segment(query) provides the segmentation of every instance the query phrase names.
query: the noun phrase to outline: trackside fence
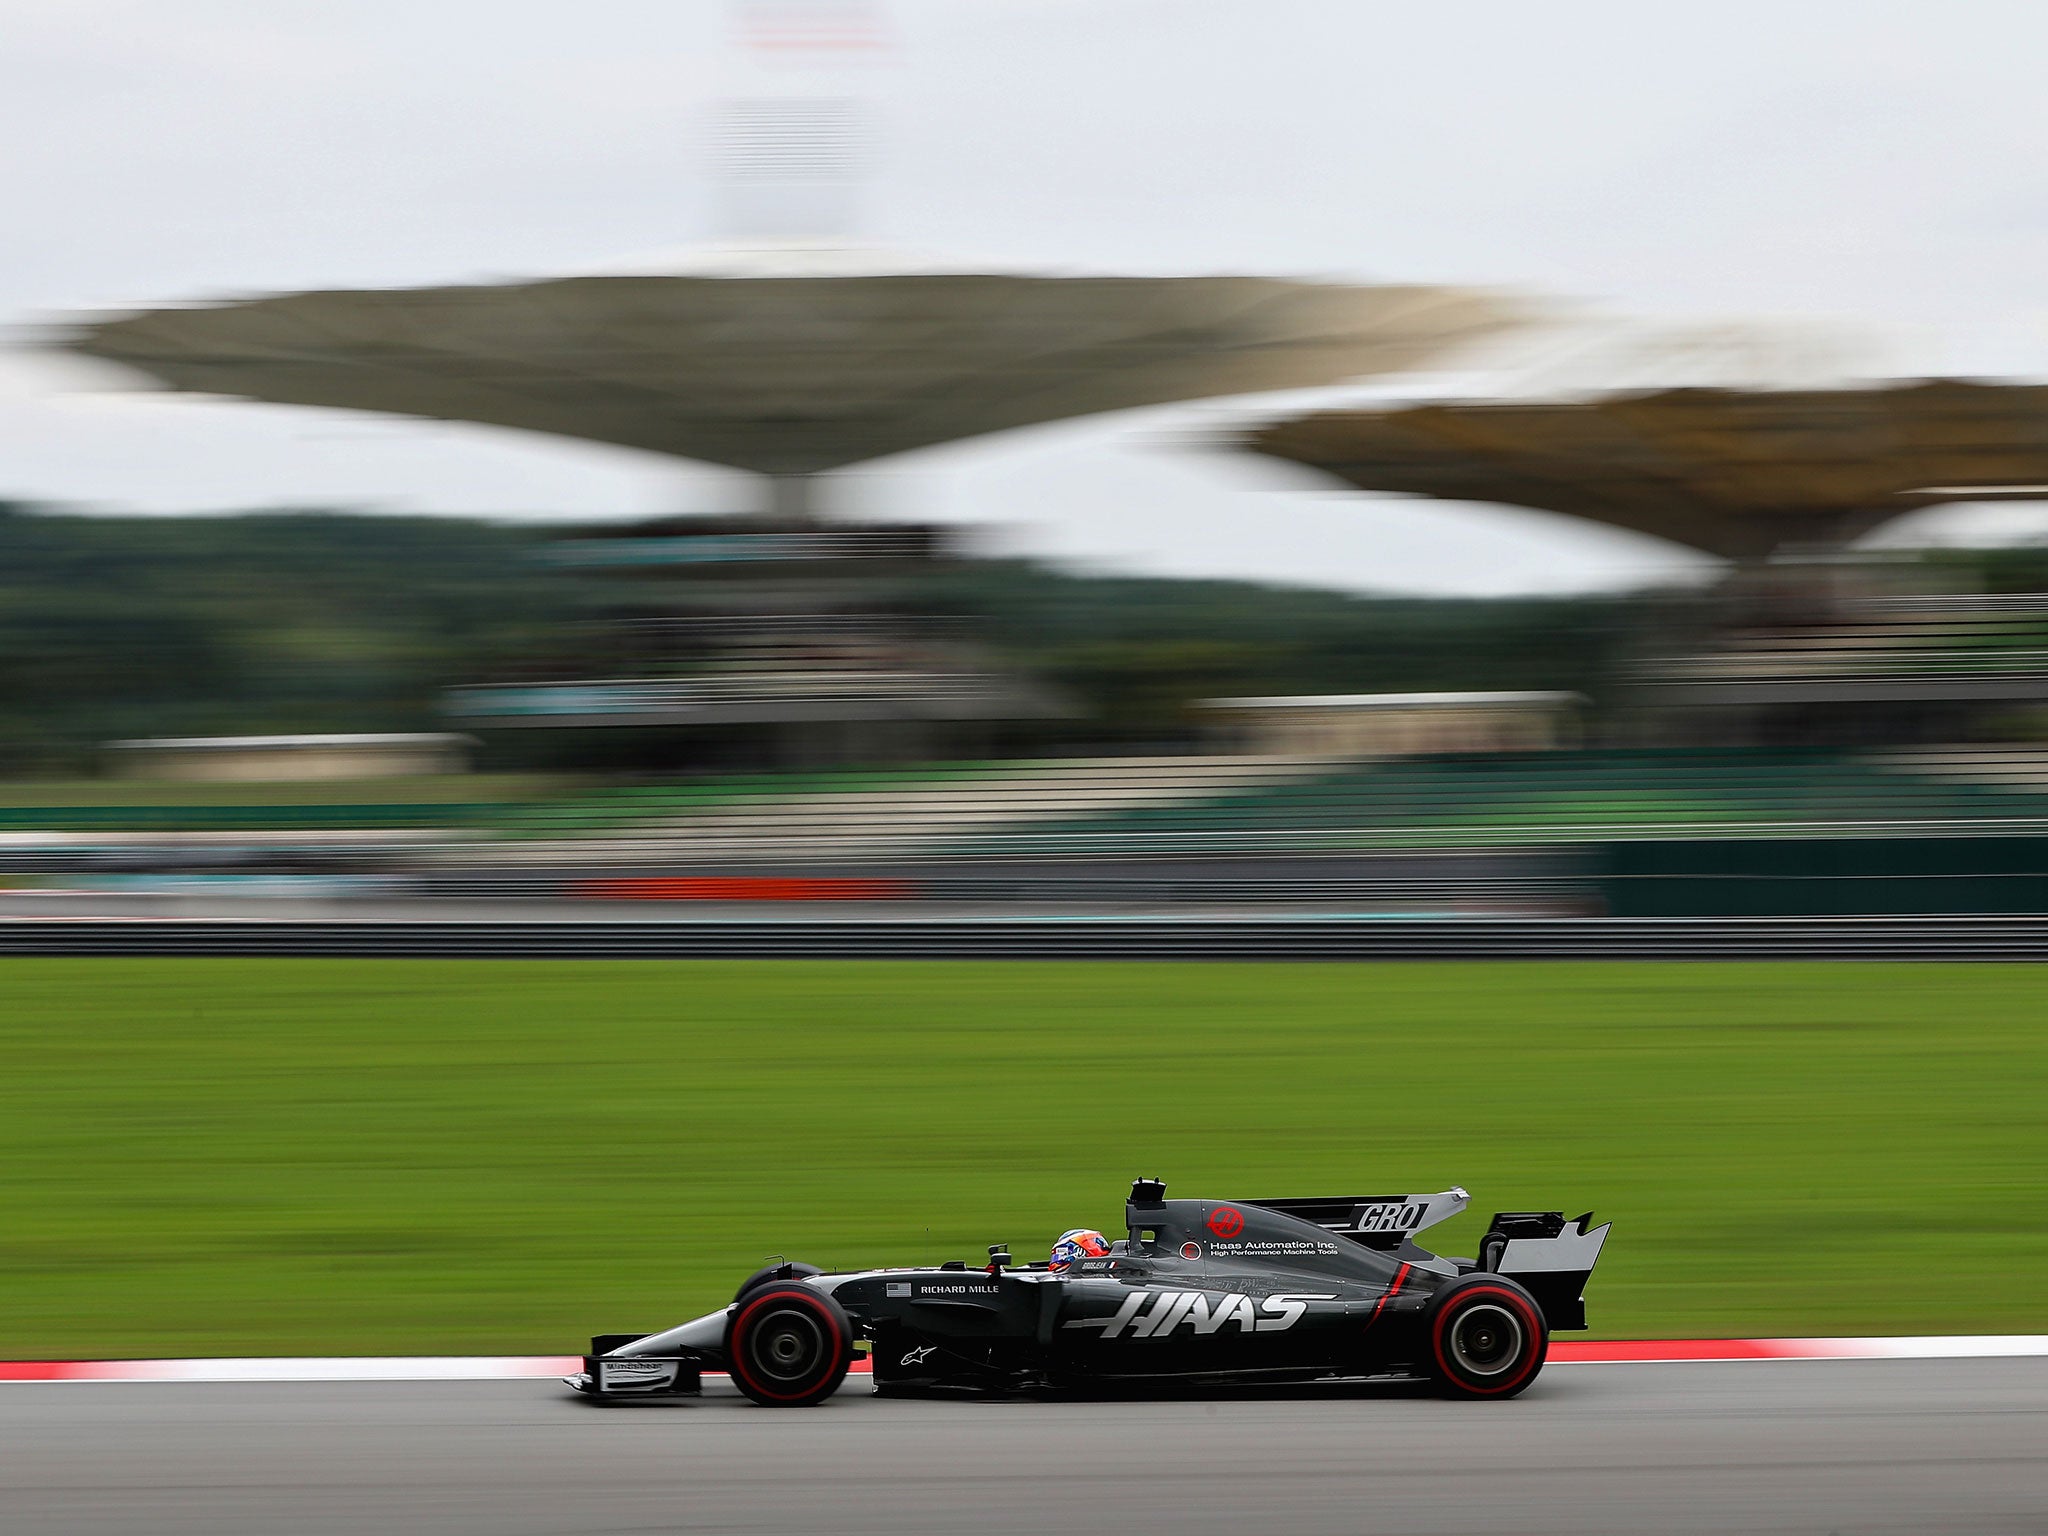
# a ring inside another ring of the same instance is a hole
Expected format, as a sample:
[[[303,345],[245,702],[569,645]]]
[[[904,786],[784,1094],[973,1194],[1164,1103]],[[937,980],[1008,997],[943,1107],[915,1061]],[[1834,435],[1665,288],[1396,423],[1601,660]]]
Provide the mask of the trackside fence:
[[[1838,959],[2022,961],[2048,960],[2048,918],[1924,918],[1714,919],[1269,918],[1186,919],[700,920],[582,922],[85,920],[35,919],[0,922],[0,955],[89,956],[314,956],[496,958],[1054,959],[1347,961],[1429,959]]]

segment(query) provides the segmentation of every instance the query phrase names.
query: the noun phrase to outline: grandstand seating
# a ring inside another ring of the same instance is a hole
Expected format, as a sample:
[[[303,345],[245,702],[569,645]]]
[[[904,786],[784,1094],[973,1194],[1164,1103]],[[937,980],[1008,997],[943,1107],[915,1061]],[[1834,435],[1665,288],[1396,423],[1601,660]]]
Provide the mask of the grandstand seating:
[[[631,827],[645,828],[714,811],[736,810],[749,819],[760,805],[832,795],[878,795],[902,789],[923,789],[1020,770],[1017,763],[952,762],[909,767],[791,772],[765,772],[672,780],[591,790],[570,797],[545,799],[500,808],[482,821],[489,829],[517,836],[575,835]]]
[[[1832,615],[1794,624],[1744,630],[1723,636],[1712,651],[1699,655],[1650,659],[1638,668],[1640,676],[1665,682],[1799,680],[1823,684],[1832,679],[1887,677],[2037,677],[2048,668],[2048,593],[1993,595],[1929,594],[1868,599],[1849,603]]]
[[[514,861],[856,862],[886,859],[1291,852],[1821,830],[1914,831],[1992,826],[2048,832],[2048,755],[1961,748],[1915,756],[1743,748],[1718,750],[1662,749],[1439,755],[1360,762],[1312,758],[1150,758],[965,765],[949,770],[872,775],[774,776],[659,792],[637,803],[638,824],[500,846],[497,856]],[[693,812],[659,796],[697,794]]]
[[[650,797],[639,802],[637,824],[592,837],[552,837],[499,845],[494,856],[503,862],[808,860],[825,862],[919,857],[967,838],[1085,816],[1109,816],[1143,809],[1221,801],[1330,771],[1329,758],[1262,756],[1046,760],[870,775],[774,776],[702,786],[696,809]]]
[[[2048,749],[2037,746],[1948,746],[1893,749],[1873,756],[1875,760],[1894,772],[1925,775],[1959,783],[2048,792]]]
[[[388,804],[228,804],[0,806],[0,833],[74,832],[85,833],[160,833],[183,832],[228,835],[252,831],[342,831],[452,827],[479,822],[498,809],[490,804],[404,802]]]
[[[2048,770],[2025,782],[1978,770],[1975,777],[1830,750],[1745,750],[1598,750],[1525,754],[1448,754],[1348,764],[1339,770],[1210,799],[1121,809],[1113,813],[1013,831],[954,851],[1039,854],[1297,851],[1478,842],[1499,843],[1655,835],[1709,835],[1842,825],[1864,830],[1917,830],[1930,824],[2039,822],[2048,831]]]
[[[32,829],[70,828],[87,839],[154,832],[187,840],[375,835],[437,845],[432,863],[474,860],[531,865],[839,863],[978,857],[1220,855],[1551,843],[1641,837],[1989,830],[2048,833],[2048,750],[1957,746],[1857,754],[1831,749],[1638,749],[1452,754],[1360,761],[1313,757],[1170,757],[964,763],[884,770],[757,775],[624,787],[500,804],[16,808],[0,816],[0,834],[18,840]]]

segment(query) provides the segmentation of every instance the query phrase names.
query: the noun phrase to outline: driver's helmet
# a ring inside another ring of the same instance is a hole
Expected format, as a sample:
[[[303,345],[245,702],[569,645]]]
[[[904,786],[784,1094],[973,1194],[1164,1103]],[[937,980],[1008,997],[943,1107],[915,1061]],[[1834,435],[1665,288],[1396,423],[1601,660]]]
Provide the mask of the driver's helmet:
[[[1076,1261],[1083,1258],[1106,1256],[1110,1251],[1109,1241],[1100,1232],[1090,1229],[1071,1229],[1062,1235],[1052,1247],[1048,1267],[1051,1272],[1058,1273],[1064,1272]]]

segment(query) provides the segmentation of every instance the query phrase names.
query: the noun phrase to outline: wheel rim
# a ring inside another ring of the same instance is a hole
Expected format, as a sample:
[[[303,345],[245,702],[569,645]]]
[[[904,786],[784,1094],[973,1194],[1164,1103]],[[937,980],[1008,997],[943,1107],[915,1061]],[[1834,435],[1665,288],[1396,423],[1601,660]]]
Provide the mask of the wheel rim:
[[[824,1330],[811,1313],[791,1307],[771,1312],[758,1320],[749,1335],[746,1352],[757,1373],[781,1383],[801,1382],[817,1373],[829,1350]]]
[[[1511,1370],[1521,1357],[1526,1331],[1522,1321],[1506,1308],[1490,1303],[1480,1303],[1465,1310],[1452,1322],[1448,1341],[1450,1354],[1461,1371],[1477,1377],[1490,1378]]]

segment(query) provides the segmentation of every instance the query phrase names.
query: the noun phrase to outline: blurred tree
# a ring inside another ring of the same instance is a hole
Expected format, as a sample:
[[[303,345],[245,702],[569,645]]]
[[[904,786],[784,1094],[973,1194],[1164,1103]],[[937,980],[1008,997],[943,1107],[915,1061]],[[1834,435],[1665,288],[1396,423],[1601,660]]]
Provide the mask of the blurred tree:
[[[182,518],[64,516],[13,505],[0,512],[0,772],[71,772],[88,767],[98,741],[136,735],[432,728],[437,690],[487,664],[493,653],[536,641],[574,600],[574,590],[527,560],[532,534],[466,520],[290,512]]]
[[[567,625],[620,602],[620,588],[531,558],[552,528],[461,519],[306,510],[181,517],[86,516],[0,502],[0,774],[87,771],[99,742],[128,736],[435,728],[437,695],[447,686],[517,672],[522,660],[575,658]],[[1088,717],[1052,728],[1068,743],[1187,739],[1193,730],[1189,701],[1217,695],[1561,687],[1591,691],[1650,608],[1643,598],[1465,600],[1359,595],[1231,582],[1071,575],[1018,560],[965,565],[899,589],[884,600],[906,613],[948,613],[1008,663],[1064,687]]]

